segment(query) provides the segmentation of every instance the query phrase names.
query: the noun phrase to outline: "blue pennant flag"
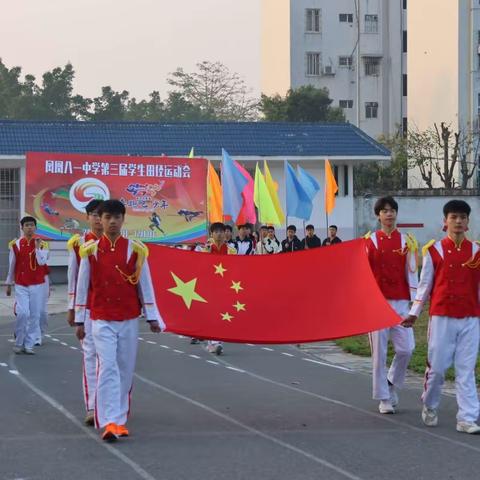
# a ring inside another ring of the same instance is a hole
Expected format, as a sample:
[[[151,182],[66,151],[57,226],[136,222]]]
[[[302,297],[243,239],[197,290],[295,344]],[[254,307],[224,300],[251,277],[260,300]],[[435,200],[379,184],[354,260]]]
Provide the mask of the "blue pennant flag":
[[[286,215],[307,220],[309,220],[312,214],[313,204],[308,193],[304,188],[298,179],[292,166],[286,161],[285,166],[286,192]]]
[[[231,216],[234,223],[237,219],[243,204],[243,200],[242,193],[248,182],[248,181],[245,177],[235,165],[233,160],[226,151],[227,150],[222,149],[222,168],[221,172],[222,176],[223,206],[223,214]]]
[[[298,180],[309,197],[312,202],[315,196],[320,190],[320,186],[317,180],[309,173],[299,166],[297,166],[297,176]]]

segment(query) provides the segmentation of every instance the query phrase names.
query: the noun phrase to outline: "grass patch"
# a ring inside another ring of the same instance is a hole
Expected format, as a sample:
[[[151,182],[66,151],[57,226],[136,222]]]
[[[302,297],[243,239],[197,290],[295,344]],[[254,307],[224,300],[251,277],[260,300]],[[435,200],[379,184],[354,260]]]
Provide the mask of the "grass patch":
[[[428,349],[427,340],[428,316],[427,307],[417,320],[414,329],[416,346],[409,365],[409,369],[420,374],[424,374],[426,366],[427,353]],[[370,347],[367,335],[360,335],[362,336],[349,337],[336,340],[336,344],[342,348],[346,352],[361,356],[371,357]],[[446,380],[454,380],[455,377],[453,367],[446,372]],[[394,355],[394,351],[390,341],[388,352],[388,362],[390,363]],[[477,383],[480,383],[480,359],[477,363],[476,374]]]

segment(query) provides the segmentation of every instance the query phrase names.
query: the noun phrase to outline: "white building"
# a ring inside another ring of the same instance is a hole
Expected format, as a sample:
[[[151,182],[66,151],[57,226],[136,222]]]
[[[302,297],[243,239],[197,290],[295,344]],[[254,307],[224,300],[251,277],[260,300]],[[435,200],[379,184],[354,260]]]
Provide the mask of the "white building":
[[[348,121],[354,124],[375,138],[382,134],[394,133],[407,126],[407,0],[262,0],[262,93],[284,95],[288,89],[308,85],[328,88],[334,105],[343,108]]]

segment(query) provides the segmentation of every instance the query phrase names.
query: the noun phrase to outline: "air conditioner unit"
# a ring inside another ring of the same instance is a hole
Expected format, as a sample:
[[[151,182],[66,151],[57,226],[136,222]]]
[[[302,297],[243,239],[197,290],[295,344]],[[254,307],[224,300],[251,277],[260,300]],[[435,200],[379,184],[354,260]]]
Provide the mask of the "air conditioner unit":
[[[327,76],[335,75],[335,70],[333,66],[331,65],[325,65],[323,69],[323,74]]]

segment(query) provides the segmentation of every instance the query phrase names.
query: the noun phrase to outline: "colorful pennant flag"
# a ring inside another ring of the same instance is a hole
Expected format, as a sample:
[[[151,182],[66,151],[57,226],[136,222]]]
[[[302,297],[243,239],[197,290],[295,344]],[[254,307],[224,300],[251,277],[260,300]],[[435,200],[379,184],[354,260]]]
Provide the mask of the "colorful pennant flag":
[[[210,161],[208,164],[207,190],[208,218],[210,223],[219,222],[223,222],[223,206],[222,189],[218,175]]]
[[[286,212],[287,216],[292,216],[306,220],[310,219],[313,207],[311,199],[299,181],[292,166],[286,161],[285,166],[286,192]]]
[[[327,214],[331,213],[335,207],[336,194],[338,191],[338,186],[336,182],[334,174],[329,160],[325,160],[325,209]]]
[[[264,171],[265,181],[269,194],[274,206],[279,220],[279,224],[283,225],[285,221],[285,214],[281,206],[281,203],[278,194],[278,184],[274,180],[271,174],[266,160],[264,160]]]
[[[243,202],[241,210],[236,221],[237,225],[248,223],[256,224],[257,219],[253,197],[254,195],[254,181],[251,176],[245,168],[236,161],[234,161],[234,164],[247,180],[247,184],[244,189],[242,193]]]
[[[299,166],[297,166],[297,177],[300,183],[308,195],[311,201],[313,202],[313,199],[320,189],[320,186],[317,180],[309,173]]]
[[[237,167],[232,159],[226,151],[227,150],[222,149],[222,181],[223,203],[223,213],[230,216],[234,222],[236,222],[243,204],[243,200],[242,193],[249,182]]]
[[[192,147],[189,154],[188,158],[194,158],[194,147]]]
[[[281,225],[283,222],[279,218],[273,202],[266,184],[265,179],[257,163],[255,173],[254,198],[254,202],[257,207],[259,220],[261,223],[266,224]]]

